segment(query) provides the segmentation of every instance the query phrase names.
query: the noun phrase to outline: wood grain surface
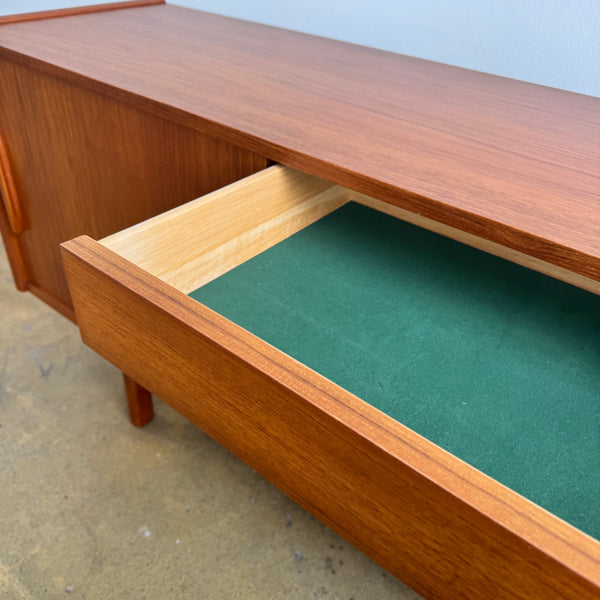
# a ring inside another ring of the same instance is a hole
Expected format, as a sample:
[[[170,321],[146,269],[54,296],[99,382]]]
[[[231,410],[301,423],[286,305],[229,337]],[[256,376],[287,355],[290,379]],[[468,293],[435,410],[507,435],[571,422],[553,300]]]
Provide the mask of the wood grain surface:
[[[59,249],[59,243],[84,233],[97,238],[104,237],[220,187],[265,167],[266,160],[254,154],[135,108],[67,81],[7,60],[0,60],[0,83],[1,95],[0,126],[20,203],[25,228],[18,236],[12,235],[9,222],[3,230],[7,248],[16,247],[13,271],[25,271],[21,277],[22,285],[72,319],[72,307]]]
[[[84,341],[240,457],[278,487],[425,597],[453,599],[597,599],[600,592],[600,543],[575,529],[472,468],[339,387],[85,236],[63,244],[66,266]]]
[[[595,279],[600,275],[600,99],[589,97],[315,37],[165,5],[1,26],[0,33],[1,56],[30,64],[243,147],[267,157],[397,205],[411,211]]]

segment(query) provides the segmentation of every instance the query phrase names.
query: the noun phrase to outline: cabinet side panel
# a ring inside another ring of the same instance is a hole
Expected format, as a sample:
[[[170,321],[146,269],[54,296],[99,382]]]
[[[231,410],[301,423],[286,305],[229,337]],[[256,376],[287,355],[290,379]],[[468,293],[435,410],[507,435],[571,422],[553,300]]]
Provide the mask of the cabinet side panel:
[[[0,130],[5,140],[28,227],[19,237],[30,289],[38,290],[55,305],[72,306],[58,244],[81,234],[101,238],[228,184],[265,167],[267,160],[257,155],[84,89],[64,80],[3,60],[0,64],[0,87],[3,91]]]

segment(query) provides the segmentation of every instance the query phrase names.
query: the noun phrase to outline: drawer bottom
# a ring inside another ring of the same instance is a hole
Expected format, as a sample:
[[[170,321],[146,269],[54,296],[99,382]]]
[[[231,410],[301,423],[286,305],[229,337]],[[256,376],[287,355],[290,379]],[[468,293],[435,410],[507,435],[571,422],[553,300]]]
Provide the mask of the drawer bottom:
[[[482,471],[596,538],[600,538],[600,374],[600,297],[403,222],[359,204],[348,204],[190,294],[196,299]]]

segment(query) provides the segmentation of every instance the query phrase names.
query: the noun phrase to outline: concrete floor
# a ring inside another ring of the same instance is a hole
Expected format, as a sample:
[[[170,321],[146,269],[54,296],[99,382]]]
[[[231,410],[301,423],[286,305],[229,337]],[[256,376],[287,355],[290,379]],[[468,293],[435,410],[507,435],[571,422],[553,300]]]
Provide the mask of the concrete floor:
[[[81,343],[77,328],[31,295],[15,291],[3,249],[0,253],[0,599],[30,600],[62,598],[138,600],[267,599],[414,600],[418,596],[331,531],[169,407],[157,400],[155,421],[140,430],[128,424],[121,373]]]

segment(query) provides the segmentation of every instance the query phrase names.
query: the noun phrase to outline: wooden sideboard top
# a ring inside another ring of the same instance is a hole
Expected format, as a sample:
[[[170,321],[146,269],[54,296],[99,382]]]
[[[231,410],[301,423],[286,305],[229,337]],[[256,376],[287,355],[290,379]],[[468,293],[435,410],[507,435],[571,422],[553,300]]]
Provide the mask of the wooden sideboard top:
[[[0,25],[0,56],[39,68],[254,151],[269,158],[398,205],[420,214],[600,281],[600,99],[321,38],[168,5],[159,5]]]

